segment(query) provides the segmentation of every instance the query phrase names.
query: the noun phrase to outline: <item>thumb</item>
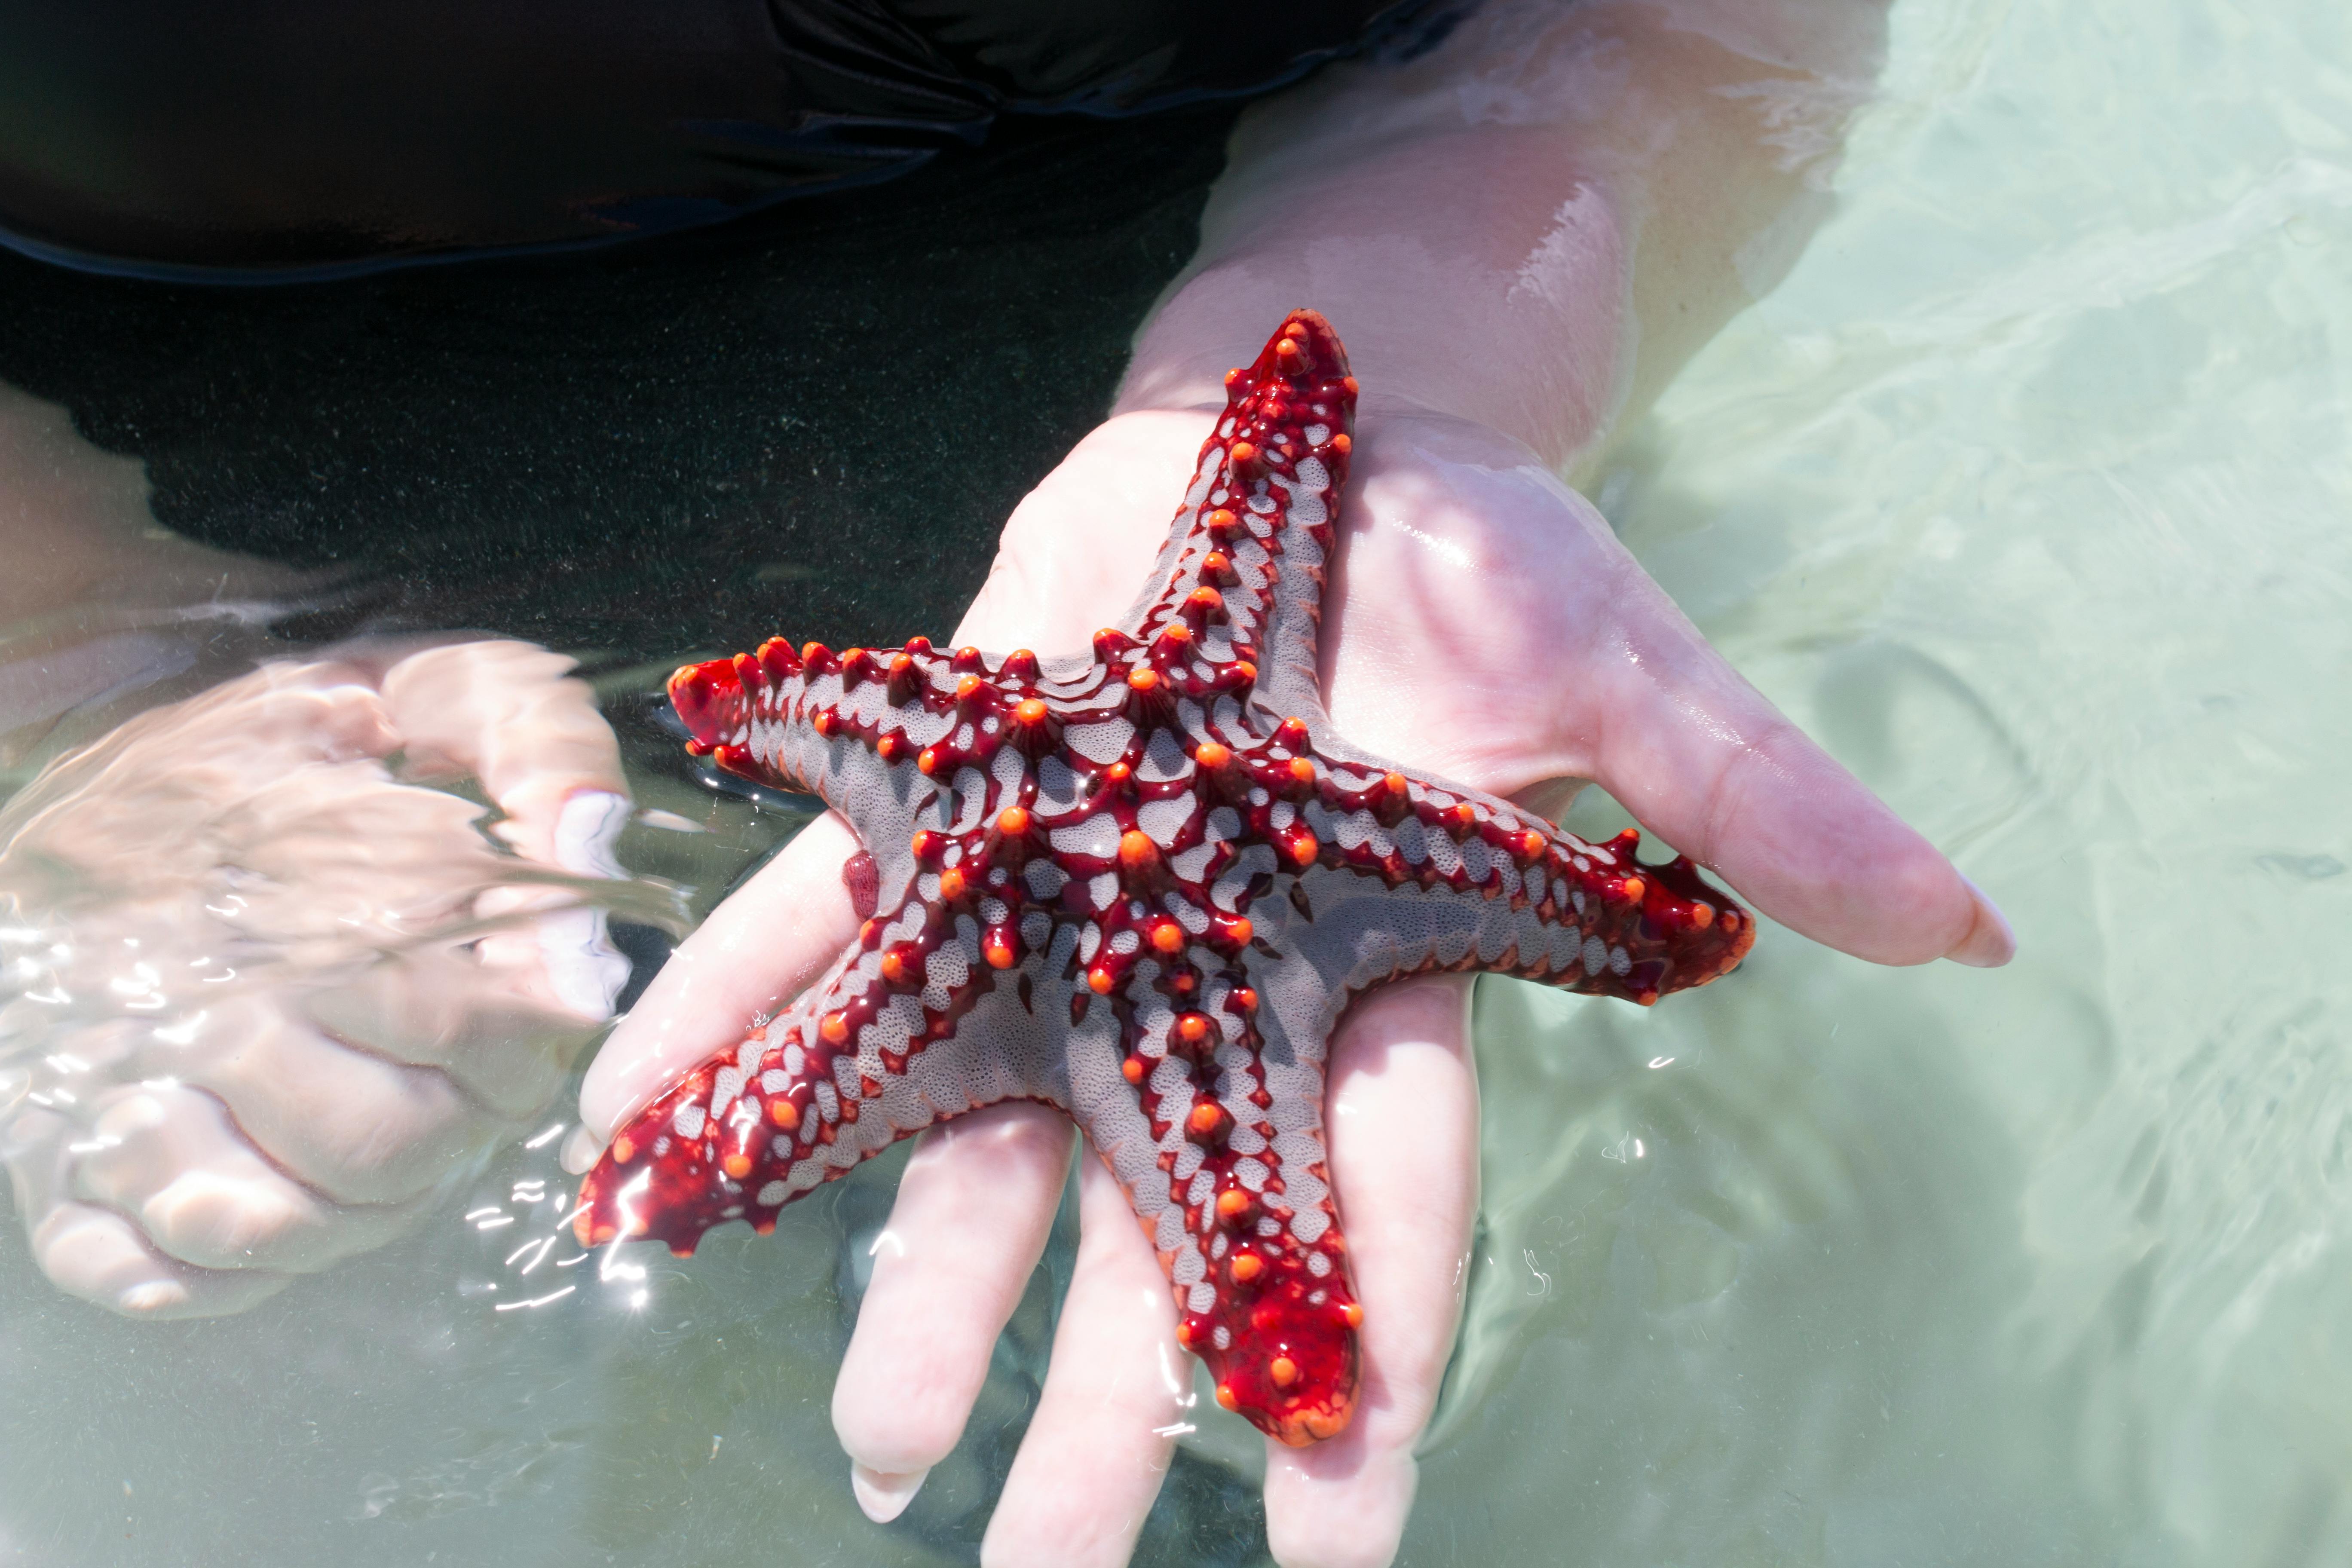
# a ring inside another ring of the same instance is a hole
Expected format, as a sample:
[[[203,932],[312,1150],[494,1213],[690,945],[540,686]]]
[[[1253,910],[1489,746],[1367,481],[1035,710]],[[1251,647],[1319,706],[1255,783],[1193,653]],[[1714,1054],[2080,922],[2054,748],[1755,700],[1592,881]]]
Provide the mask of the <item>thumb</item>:
[[[385,707],[413,761],[472,773],[507,816],[496,831],[525,857],[583,875],[617,876],[610,845],[627,817],[628,795],[615,741],[585,682],[569,678],[575,661],[526,642],[502,640],[463,643],[427,649],[400,661],[385,673],[381,689]]]

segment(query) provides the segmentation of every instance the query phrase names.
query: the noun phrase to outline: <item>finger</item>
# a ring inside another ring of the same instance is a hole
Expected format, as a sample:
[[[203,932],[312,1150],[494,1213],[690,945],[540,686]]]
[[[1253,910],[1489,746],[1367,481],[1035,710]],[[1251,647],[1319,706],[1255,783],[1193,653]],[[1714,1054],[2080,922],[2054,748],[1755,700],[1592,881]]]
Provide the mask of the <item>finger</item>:
[[[1270,1443],[1265,1493],[1270,1549],[1284,1568],[1375,1568],[1392,1560],[1412,1505],[1418,1475],[1412,1451],[1434,1405],[1457,1330],[1478,1190],[1478,1098],[1469,1037],[1469,982],[1457,976],[1403,981],[1368,994],[1352,1005],[1331,1037],[1327,1121],[1333,1184],[1346,1222],[1355,1284],[1366,1313],[1361,1331],[1362,1377],[1355,1418],[1340,1435],[1304,1449]]]
[[[278,929],[341,933],[392,924],[398,937],[471,920],[498,922],[474,950],[482,968],[501,972],[499,984],[537,1005],[573,1015],[573,1021],[603,1022],[626,974],[626,962],[604,941],[602,911],[583,906],[579,889],[541,885],[482,886],[508,876],[514,865],[477,836],[478,805],[442,791],[392,783],[374,766],[286,770],[282,764],[230,813],[236,865],[263,874],[241,894]],[[609,794],[584,792],[572,795],[558,816],[564,828],[557,859],[582,876],[618,873],[607,852],[587,848],[625,818],[626,803]]]
[[[384,716],[414,764],[451,768],[478,776],[507,818],[493,830],[530,858],[585,877],[623,876],[613,849],[631,811],[614,740],[585,683],[564,678],[573,662],[529,644],[509,641],[477,641],[432,648],[400,660],[381,676]],[[475,913],[487,920],[538,908],[548,911],[485,938],[478,950],[484,963],[522,974],[545,1004],[601,1023],[627,979],[628,963],[607,942],[604,911],[581,905],[574,892],[549,888],[506,887],[481,894]],[[396,821],[415,829],[425,826],[423,808],[396,811],[397,797],[379,788],[363,803],[371,816],[369,844],[379,842]],[[429,856],[408,863],[433,865],[444,858]]]
[[[485,921],[541,910],[520,925],[494,931],[476,946],[483,968],[506,973],[531,1002],[598,1025],[608,1019],[630,973],[630,963],[609,942],[606,910],[579,901],[577,891],[542,887],[504,887],[487,889],[476,900],[476,915]],[[510,820],[493,830],[515,839],[525,855],[550,854],[555,866],[579,876],[614,879],[625,876],[614,849],[632,810],[628,798],[610,792],[568,785],[554,816],[551,847],[537,843],[532,805],[521,795],[509,796]],[[547,775],[525,787],[524,795],[559,775]]]
[[[1633,567],[1617,594],[1621,637],[1590,719],[1599,734],[1592,775],[1641,821],[1677,847],[1717,869],[1768,914],[1810,937],[1875,963],[1918,964],[1944,955],[1978,967],[2002,964],[2014,953],[2014,939],[1999,910],[1939,852],[1779,711],[1717,653],[1647,576]]]
[[[1074,1131],[1065,1116],[1041,1106],[1013,1102],[971,1115],[925,1133],[908,1164],[887,1225],[874,1242],[874,1268],[835,1391],[832,1413],[836,1434],[852,1461],[854,1489],[868,1515],[887,1520],[904,1508],[929,1468],[953,1449],[982,1384],[997,1336],[1016,1307],[1046,1240],[1067,1170]]]
[[[1444,421],[1405,419],[1366,430],[1358,511],[1335,572],[1327,695],[1343,734],[1507,795],[1557,775],[1597,779],[1649,829],[1718,870],[1762,910],[1811,937],[1879,962],[2003,962],[2011,945],[1999,914],[1936,850],[1798,731],[1715,652],[1621,544],[1595,509],[1514,443]],[[1437,700],[1447,722],[1428,721]]]
[[[9,799],[13,854],[38,853],[84,867],[148,861],[169,866],[183,860],[203,838],[189,832],[191,805],[213,816],[313,764],[381,756],[399,743],[378,695],[358,670],[346,665],[274,662],[210,691],[129,720],[95,742],[60,759]]]
[[[181,1262],[214,1269],[257,1268],[289,1273],[313,1272],[389,1241],[412,1221],[416,1205],[351,1207],[333,1204],[274,1168],[232,1127],[219,1100],[185,1086],[138,1085],[110,1093],[92,1125],[91,1148],[77,1161],[73,1184],[79,1195],[131,1218],[156,1249]]]
[[[982,1562],[990,1568],[1121,1568],[1129,1558],[1168,1470],[1174,1440],[1191,1398],[1192,1359],[1176,1345],[1174,1304],[1150,1245],[1137,1225],[1128,1195],[1102,1162],[1083,1157],[1079,1173],[1081,1238],[1068,1293],[1064,1300],[1045,1387],[982,1542]]]
[[[573,1027],[598,1026],[611,1018],[614,1004],[629,979],[630,963],[610,943],[604,910],[574,901],[575,894],[548,888],[498,888],[485,890],[475,901],[476,917],[502,923],[474,945],[477,964],[486,976],[498,976],[515,1002],[562,1018]]]
[[[183,1265],[162,1256],[122,1215],[87,1205],[68,1203],[50,1210],[33,1231],[32,1243],[40,1268],[63,1290],[129,1316],[164,1319],[223,1316],[237,1313],[286,1288],[293,1277],[263,1269],[211,1270]]]
[[[593,863],[599,856],[609,864],[609,837],[625,818],[627,791],[615,741],[585,682],[567,678],[576,661],[528,643],[495,639],[443,646],[411,656],[387,670],[381,684],[385,707],[413,759],[457,767],[477,777],[508,818],[498,830],[525,856],[587,874],[610,874]]]
[[[222,767],[230,779],[254,780],[254,759],[268,758],[260,765],[283,769],[297,761],[332,762],[386,755],[400,744],[380,696],[359,668],[335,659],[311,663],[271,662],[242,679],[154,714],[154,735],[168,735],[178,763]],[[116,732],[121,735],[150,716],[143,716]]]
[[[597,1024],[514,984],[507,973],[445,950],[422,949],[383,958],[351,982],[301,997],[300,1005],[308,1018],[337,1041],[406,1064],[441,1069],[470,1098],[506,1121],[525,1120],[549,1102],[579,1052],[593,1037]]]
[[[344,1048],[265,999],[206,1011],[195,1023],[184,1080],[220,1097],[239,1128],[265,1156],[334,1201],[346,1204],[395,1204],[427,1191],[447,1172],[477,1150],[498,1121],[436,1069],[415,1067]]]
[[[7,1123],[0,1144],[37,1263],[58,1289],[126,1315],[163,1319],[232,1314],[284,1288],[291,1277],[264,1269],[216,1271],[187,1266],[163,1256],[122,1215],[68,1198],[74,1129],[65,1119],[47,1111],[20,1112]]]
[[[855,836],[837,814],[828,813],[810,823],[772,861],[727,900],[671,956],[600,1051],[583,1084],[580,1108],[585,1130],[600,1149],[616,1127],[645,1106],[680,1074],[739,1038],[754,1012],[772,1008],[818,978],[855,937],[860,920],[841,877],[844,864],[858,848]]]
[[[1822,942],[1885,963],[1921,963],[1945,953],[1971,964],[2004,963],[2011,944],[2001,916],[1945,858],[1741,679],[1630,556],[1600,512],[1514,442],[1425,417],[1367,427],[1358,510],[1336,570],[1327,692],[1340,732],[1507,795],[1558,775],[1597,779],[1652,831],[1718,871],[1767,913]],[[1444,722],[1430,722],[1432,699],[1444,702]]]

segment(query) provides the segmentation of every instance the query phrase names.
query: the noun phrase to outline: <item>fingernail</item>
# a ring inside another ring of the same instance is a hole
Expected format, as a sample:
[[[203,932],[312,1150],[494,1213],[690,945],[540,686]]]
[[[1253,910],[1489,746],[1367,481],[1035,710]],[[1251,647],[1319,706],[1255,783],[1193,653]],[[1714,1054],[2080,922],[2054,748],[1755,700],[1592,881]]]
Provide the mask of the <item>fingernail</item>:
[[[862,1510],[875,1522],[888,1522],[903,1512],[920,1489],[929,1473],[929,1468],[905,1473],[886,1473],[853,1461],[851,1477],[853,1492]]]
[[[604,911],[583,907],[553,911],[537,918],[539,950],[551,985],[562,1004],[584,1018],[602,1023],[612,1016],[614,1005],[629,978],[630,962],[609,944]]]
[[[573,1129],[562,1146],[559,1157],[561,1167],[570,1174],[581,1175],[592,1169],[601,1157],[604,1145],[586,1126],[580,1126]]]
[[[118,1310],[126,1315],[135,1317],[161,1316],[186,1304],[190,1295],[184,1284],[170,1280],[155,1280],[134,1285],[120,1292],[117,1298]]]
[[[573,874],[616,879],[625,875],[614,855],[614,846],[633,808],[627,798],[607,791],[583,789],[576,791],[563,803],[555,829],[554,854],[558,864]]]
[[[1970,967],[1990,968],[2004,965],[2013,957],[2017,946],[2013,931],[2001,910],[1974,881],[1963,875],[1962,879],[1971,893],[1975,912],[1973,923],[1964,938],[1943,956],[1949,960]]]

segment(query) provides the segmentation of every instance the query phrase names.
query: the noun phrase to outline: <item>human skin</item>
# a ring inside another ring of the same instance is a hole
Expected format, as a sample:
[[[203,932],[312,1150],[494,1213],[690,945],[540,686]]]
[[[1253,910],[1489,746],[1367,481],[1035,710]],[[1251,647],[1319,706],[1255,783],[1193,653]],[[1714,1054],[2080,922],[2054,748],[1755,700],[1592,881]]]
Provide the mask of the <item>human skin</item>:
[[[66,410],[0,384],[0,775],[27,775],[42,762],[104,732],[129,712],[204,688],[247,666],[252,649],[265,643],[263,606],[316,587],[315,576],[196,545],[158,526],[148,506],[148,479],[139,460],[103,452],[79,437]]]
[[[1601,0],[1489,5],[1415,62],[1342,66],[1245,114],[1203,219],[1202,250],[1143,328],[1115,411],[1013,512],[991,575],[952,639],[986,647],[1082,648],[1148,570],[1233,366],[1295,305],[1319,309],[1346,337],[1365,397],[1319,660],[1330,716],[1355,743],[1556,813],[1583,780],[1599,781],[1652,832],[1715,868],[1747,901],[1807,936],[1881,963],[2005,963],[2013,943],[1993,904],[1717,658],[1561,476],[1589,469],[1687,356],[1792,258],[1815,215],[1840,126],[1876,68],[1884,13],[1866,2]],[[1271,1447],[1265,1496],[1271,1548],[1286,1568],[1389,1562],[1414,1490],[1413,1445],[1429,1417],[1454,1332],[1476,1195],[1477,1105],[1464,983],[1422,978],[1360,998],[1331,1038],[1326,1126],[1366,1318],[1360,1413],[1343,1435],[1305,1449]],[[835,1394],[834,1417],[863,1508],[893,1518],[960,1437],[994,1343],[1042,1249],[1074,1138],[1063,1118],[1026,1104],[982,1112],[925,1135],[908,1165]],[[1045,1387],[982,1549],[989,1565],[1123,1563],[1164,1473],[1190,1387],[1157,1259],[1098,1161],[1080,1162],[1081,1248]],[[602,1052],[583,1089],[583,1144],[599,1143],[672,1079],[818,975],[857,927],[839,871],[856,841],[831,816],[816,822],[684,944]]]
[[[540,1116],[604,1020],[625,970],[576,880],[614,874],[605,846],[628,810],[615,746],[585,683],[565,679],[572,661],[523,643],[471,641],[422,648],[346,648],[341,657],[275,660],[199,696],[151,710],[52,765],[0,809],[0,938],[8,984],[0,1005],[0,1152],[37,1263],[59,1288],[133,1317],[230,1313],[399,1234],[429,1212],[450,1178]],[[478,830],[478,804],[409,780],[443,773],[472,776],[500,806],[508,855]]]
[[[66,606],[163,607],[286,593],[300,584],[301,574],[193,543],[159,527],[148,507],[148,481],[139,460],[101,452],[79,437],[66,410],[0,384],[0,539],[8,546],[8,572],[0,574],[0,622],[19,637],[26,625]]]
[[[232,1312],[396,1235],[429,1211],[444,1183],[543,1113],[577,1055],[602,1028],[625,971],[578,879],[618,875],[608,847],[628,809],[617,744],[568,658],[506,639],[405,638],[295,655],[266,631],[271,611],[319,586],[317,577],[194,544],[155,523],[142,465],[83,442],[64,410],[0,386],[0,771],[39,773],[0,807],[0,1152],[37,1263],[59,1288],[132,1316],[183,1317]],[[499,809],[487,837],[478,802],[424,784],[469,777]]]

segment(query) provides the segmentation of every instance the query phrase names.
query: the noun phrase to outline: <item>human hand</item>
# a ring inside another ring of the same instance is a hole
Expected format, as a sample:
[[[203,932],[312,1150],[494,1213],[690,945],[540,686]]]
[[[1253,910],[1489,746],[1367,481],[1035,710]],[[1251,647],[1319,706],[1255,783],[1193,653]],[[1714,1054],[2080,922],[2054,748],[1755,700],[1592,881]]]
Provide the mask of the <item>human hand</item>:
[[[229,1313],[394,1236],[430,1205],[445,1182],[549,1103],[572,1059],[606,1018],[627,966],[603,941],[603,915],[582,901],[582,879],[618,876],[608,848],[629,810],[615,744],[569,660],[523,643],[482,641],[268,666],[196,698],[146,713],[53,765],[0,810],[0,950],[9,997],[0,1007],[0,1142],[37,1262],[60,1288],[129,1314],[165,1317]],[[465,774],[499,805],[507,855],[481,832],[478,803],[395,779]]]
[[[1591,512],[1524,447],[1465,422],[1393,407],[1359,421],[1355,487],[1328,605],[1322,675],[1336,728],[1359,745],[1501,793],[1527,794],[1561,778],[1599,778],[1643,821],[1796,928],[1882,962],[2000,961],[2008,939],[1990,904],[1716,658]],[[1475,1192],[1475,1097],[1459,983],[1423,980],[1363,998],[1330,1042],[1328,1131],[1333,1184],[1349,1220],[1363,1327],[1364,1381],[1353,1426],[1313,1448],[1272,1450],[1267,1486],[1269,1531],[1286,1563],[1386,1561],[1411,1505],[1413,1441],[1425,1423],[1451,1344]],[[928,1135],[909,1166],[836,1391],[835,1413],[862,1504],[887,1518],[958,1438],[995,1339],[1043,1246],[1072,1134],[1053,1113],[1023,1105],[977,1114]],[[1081,1177],[1085,1237],[1044,1395],[992,1524],[983,1557],[991,1562],[1123,1562],[1160,1478],[1188,1388],[1166,1286],[1115,1184],[1087,1161]],[[995,570],[955,638],[989,647],[1080,647],[1147,570],[1209,421],[1207,413],[1145,411],[1118,417],[1091,436],[1014,513]],[[744,1017],[800,988],[851,939],[857,921],[840,874],[854,841],[829,817],[812,827],[685,944],[590,1073],[582,1110],[597,1140],[677,1076],[739,1036]]]

